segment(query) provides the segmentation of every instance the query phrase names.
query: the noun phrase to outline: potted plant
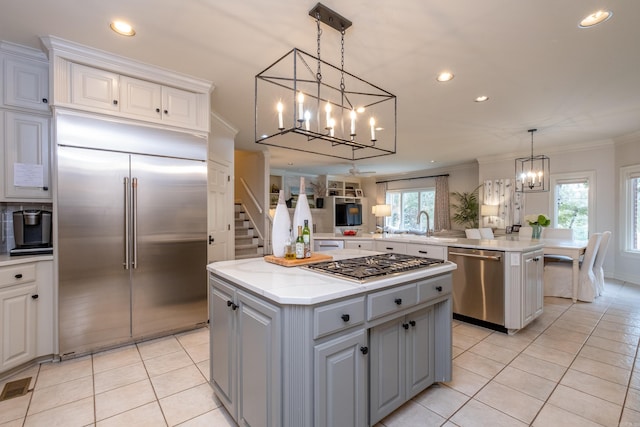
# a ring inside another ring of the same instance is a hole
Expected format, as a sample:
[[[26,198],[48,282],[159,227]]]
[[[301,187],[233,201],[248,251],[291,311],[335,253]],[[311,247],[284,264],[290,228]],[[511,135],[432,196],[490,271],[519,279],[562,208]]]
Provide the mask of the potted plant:
[[[532,239],[540,239],[541,235],[542,227],[547,227],[550,223],[550,218],[543,214],[533,214],[529,215],[525,215],[525,220],[532,228]]]
[[[454,211],[453,217],[452,218],[454,222],[463,226],[466,228],[478,228],[479,203],[478,202],[478,192],[480,186],[469,192],[452,192],[451,194],[457,202],[451,205]]]
[[[316,208],[323,208],[324,204],[324,197],[326,194],[327,189],[325,185],[320,181],[315,182],[310,180],[310,184],[313,189],[313,191],[315,198],[315,204]]]

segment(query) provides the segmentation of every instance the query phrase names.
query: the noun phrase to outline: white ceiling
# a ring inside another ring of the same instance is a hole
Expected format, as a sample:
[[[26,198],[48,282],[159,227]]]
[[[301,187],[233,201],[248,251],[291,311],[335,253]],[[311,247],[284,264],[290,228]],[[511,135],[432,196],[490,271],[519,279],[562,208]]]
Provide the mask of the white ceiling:
[[[388,1],[376,0],[322,0],[324,4],[354,22],[345,35],[345,69],[398,96],[397,155],[359,161],[358,168],[384,174],[429,169],[501,154],[525,154],[530,148],[529,128],[538,128],[534,138],[536,154],[578,144],[608,141],[640,130],[640,0],[458,0],[454,1],[412,0]],[[250,150],[266,149],[253,141],[254,76],[295,46],[311,53],[316,50],[316,26],[309,14],[316,0],[82,0],[0,0],[0,39],[40,49],[39,36],[52,35],[213,81],[212,108],[237,129],[236,148]],[[323,156],[303,155],[295,151],[271,149],[272,167],[312,173],[344,174],[352,167],[348,162]],[[339,33],[326,27],[322,39],[322,59],[339,65]],[[609,21],[590,29],[578,29],[580,19],[602,7],[615,13]],[[138,34],[131,38],[120,36],[108,29],[113,18],[124,18],[133,24]],[[445,69],[455,73],[453,81],[443,84],[435,81],[436,74]],[[491,98],[486,103],[474,103],[474,97],[484,94]]]

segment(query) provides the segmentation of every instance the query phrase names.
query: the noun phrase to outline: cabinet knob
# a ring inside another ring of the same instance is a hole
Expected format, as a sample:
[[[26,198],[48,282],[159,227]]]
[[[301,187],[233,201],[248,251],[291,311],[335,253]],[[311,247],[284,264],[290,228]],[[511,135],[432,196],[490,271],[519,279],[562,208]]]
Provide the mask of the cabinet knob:
[[[401,305],[402,304],[402,300],[401,298],[398,298],[394,299],[394,301],[397,305]]]
[[[368,353],[368,347],[364,346],[360,347],[360,349],[363,355],[369,354]]]
[[[210,235],[209,234],[208,240],[209,244],[213,244],[214,242],[214,238]]]
[[[343,314],[341,317],[341,318],[344,322],[348,322],[350,319],[350,315],[348,314]]]
[[[168,114],[168,110],[165,109],[164,112],[164,114]]]
[[[413,327],[417,326],[416,325],[416,322],[414,320],[410,320],[412,321],[409,321],[409,324]]]
[[[160,108],[156,108],[155,111],[158,113],[160,113]]]
[[[113,105],[118,105],[118,100],[113,100]]]
[[[442,292],[443,289],[442,286],[436,286],[436,288],[435,288],[438,292]]]
[[[17,274],[16,273],[14,277],[17,279],[20,279],[24,276],[20,273]]]
[[[46,104],[48,103],[48,99],[47,98],[43,98],[42,101],[45,105]]]
[[[236,310],[238,307],[238,305],[237,305],[231,301],[229,300],[227,301],[227,305],[229,308],[230,306],[232,310]]]
[[[34,300],[39,298],[39,295],[37,294],[35,294],[31,296],[32,300],[33,298]]]
[[[403,323],[402,326],[405,330],[408,330],[409,326],[409,324],[405,323]]]

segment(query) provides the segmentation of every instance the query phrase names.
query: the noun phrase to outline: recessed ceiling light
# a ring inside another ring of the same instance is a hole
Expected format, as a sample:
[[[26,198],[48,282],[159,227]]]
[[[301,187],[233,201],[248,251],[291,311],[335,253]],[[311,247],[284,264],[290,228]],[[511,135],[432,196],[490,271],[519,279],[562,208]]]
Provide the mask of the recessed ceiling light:
[[[454,76],[451,72],[445,71],[446,72],[441,72],[437,77],[437,81],[440,82],[447,82],[453,79],[455,77]]]
[[[579,28],[587,28],[592,27],[605,21],[609,19],[614,14],[610,11],[606,10],[598,10],[598,11],[589,15],[582,20],[579,24]]]
[[[476,97],[474,101],[477,102],[484,102],[488,100],[489,98],[488,96],[484,95]]]
[[[111,21],[110,27],[112,30],[119,34],[127,36],[134,36],[136,33],[132,26],[126,22],[121,20],[117,20],[112,22]]]

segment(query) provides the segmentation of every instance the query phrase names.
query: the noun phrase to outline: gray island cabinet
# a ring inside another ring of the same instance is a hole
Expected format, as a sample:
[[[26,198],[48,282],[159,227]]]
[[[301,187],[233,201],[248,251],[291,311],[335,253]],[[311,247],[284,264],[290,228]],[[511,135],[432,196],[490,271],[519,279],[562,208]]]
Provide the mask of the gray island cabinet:
[[[288,268],[270,264],[261,259],[215,262],[208,266],[210,283],[211,383],[215,393],[239,426],[319,426],[371,426],[435,382],[452,380],[451,326],[452,319],[451,276],[456,264],[446,262],[438,266],[360,284],[315,273],[299,268]],[[374,254],[369,251],[346,249],[333,252],[334,259]]]

